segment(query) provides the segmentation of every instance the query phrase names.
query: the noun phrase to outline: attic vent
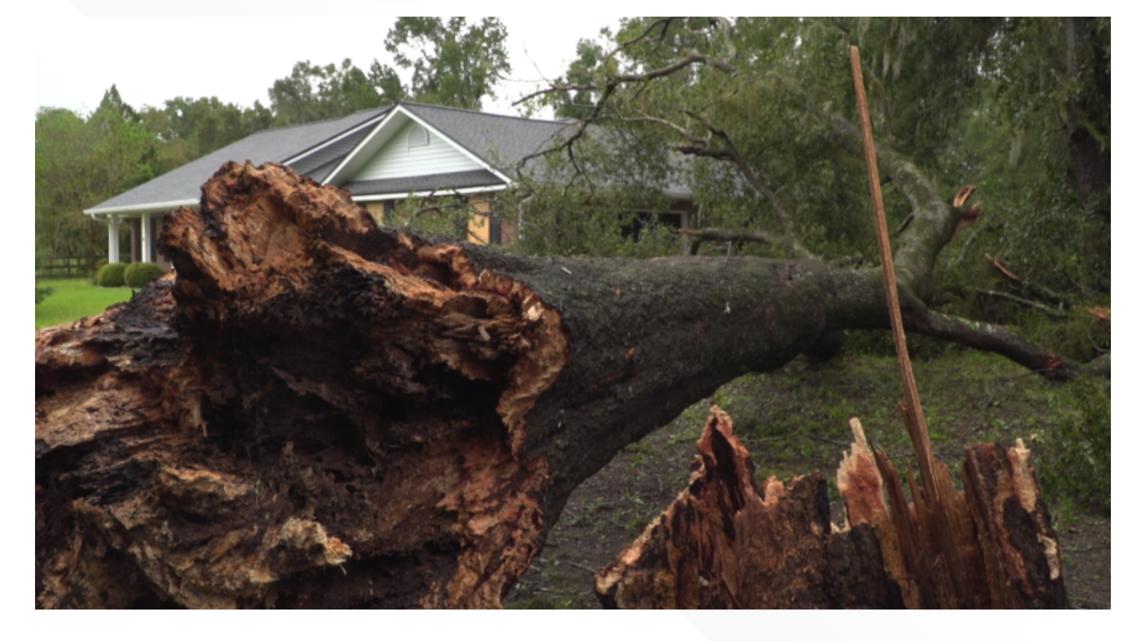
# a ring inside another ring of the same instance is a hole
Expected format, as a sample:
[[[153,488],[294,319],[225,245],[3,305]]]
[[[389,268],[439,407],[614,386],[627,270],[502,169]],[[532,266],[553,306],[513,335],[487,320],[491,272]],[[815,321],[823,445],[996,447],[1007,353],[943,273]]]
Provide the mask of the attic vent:
[[[408,137],[408,148],[428,146],[429,142],[429,132],[424,128],[420,126],[414,126],[409,130]]]

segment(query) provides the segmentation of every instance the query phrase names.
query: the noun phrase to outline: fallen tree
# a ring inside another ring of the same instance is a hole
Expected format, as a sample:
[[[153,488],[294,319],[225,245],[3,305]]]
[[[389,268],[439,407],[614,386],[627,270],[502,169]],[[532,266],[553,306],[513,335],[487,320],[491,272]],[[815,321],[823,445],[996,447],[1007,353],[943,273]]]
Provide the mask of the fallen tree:
[[[573,489],[622,449],[743,372],[775,369],[843,329],[888,327],[879,270],[842,269],[817,261],[683,256],[645,260],[521,257],[472,246],[432,242],[381,228],[339,188],[323,187],[280,166],[229,163],[204,186],[200,207],[169,213],[160,239],[177,272],[101,315],[36,335],[36,593],[40,607],[120,607],[152,604],[197,607],[493,607],[528,566]],[[1075,377],[1082,368],[999,327],[947,316],[925,308],[935,257],[951,237],[964,210],[938,197],[906,160],[882,150],[884,172],[930,198],[919,200],[895,256],[909,329],[996,351],[1053,379]]]

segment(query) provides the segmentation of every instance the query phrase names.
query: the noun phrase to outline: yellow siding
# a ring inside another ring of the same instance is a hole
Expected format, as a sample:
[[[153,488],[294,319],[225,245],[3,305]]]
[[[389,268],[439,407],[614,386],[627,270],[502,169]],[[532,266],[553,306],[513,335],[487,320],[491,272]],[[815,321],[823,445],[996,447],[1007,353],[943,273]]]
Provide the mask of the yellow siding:
[[[471,210],[471,214],[468,221],[468,242],[485,245],[490,243],[490,233],[491,229],[489,213],[491,209],[490,201],[484,196],[472,196],[468,202]]]
[[[366,208],[380,226],[384,224],[384,203],[379,201],[374,201],[365,203]]]

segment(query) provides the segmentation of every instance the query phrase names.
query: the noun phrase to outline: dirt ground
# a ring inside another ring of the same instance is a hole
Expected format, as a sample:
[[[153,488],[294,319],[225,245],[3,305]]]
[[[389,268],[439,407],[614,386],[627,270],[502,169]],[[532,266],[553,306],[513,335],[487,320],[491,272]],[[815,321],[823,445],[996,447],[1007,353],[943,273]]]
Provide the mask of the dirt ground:
[[[897,393],[897,366],[891,356],[841,356],[821,365],[801,358],[778,372],[743,377],[721,388],[712,398],[692,406],[671,423],[624,449],[610,464],[575,490],[539,557],[506,599],[507,608],[598,608],[593,589],[593,573],[614,559],[684,487],[695,455],[695,444],[710,404],[716,402],[733,416],[737,431],[752,452],[758,478],[776,475],[784,479],[819,468],[828,478],[833,497],[835,469],[850,439],[846,420],[859,415],[871,440],[886,449],[898,466],[913,459],[901,423],[892,413]],[[915,361],[916,371],[937,454],[956,468],[965,444],[982,441],[1010,442],[1021,437],[1031,446],[1066,401],[1056,386],[997,357],[969,352],[953,352]],[[1050,506],[1061,544],[1063,568],[1070,605],[1075,608],[1110,608],[1110,520],[1106,516],[1087,513],[1068,505]],[[842,521],[841,506],[833,502],[833,521]]]

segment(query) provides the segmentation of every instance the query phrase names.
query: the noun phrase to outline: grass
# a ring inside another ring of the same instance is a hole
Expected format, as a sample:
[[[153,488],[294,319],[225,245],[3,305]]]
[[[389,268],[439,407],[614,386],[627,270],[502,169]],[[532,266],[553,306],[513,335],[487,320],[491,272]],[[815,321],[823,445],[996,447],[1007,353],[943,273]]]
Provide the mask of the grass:
[[[132,294],[132,289],[128,287],[107,288],[99,287],[91,283],[89,278],[55,279],[36,281],[36,288],[47,287],[51,289],[51,293],[40,304],[36,305],[36,329],[70,322],[80,318],[100,313],[110,305],[128,300]]]

